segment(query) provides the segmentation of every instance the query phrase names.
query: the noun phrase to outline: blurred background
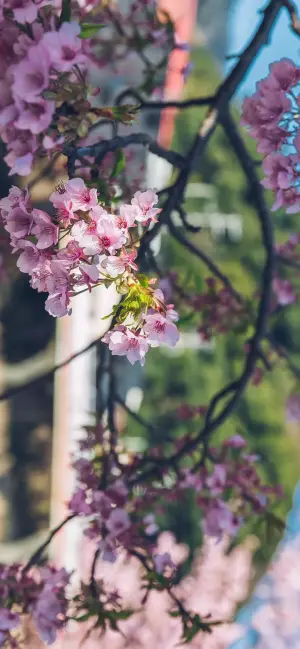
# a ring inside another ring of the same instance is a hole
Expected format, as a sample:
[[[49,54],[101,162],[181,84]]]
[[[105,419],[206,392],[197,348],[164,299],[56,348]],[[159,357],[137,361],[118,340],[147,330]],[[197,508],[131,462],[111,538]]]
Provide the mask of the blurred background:
[[[92,349],[55,375],[51,374],[0,404],[0,558],[5,561],[25,559],[47,530],[62,519],[65,503],[70,496],[74,479],[69,464],[68,453],[74,449],[82,426],[89,423],[96,409],[105,397],[105,385],[97,379],[103,358],[101,350]],[[128,406],[154,423],[151,439],[146,439],[142,427],[120,410],[120,424],[127,449],[136,451],[187,431],[193,424],[177,416],[181,404],[205,405],[216,391],[236,375],[243,356],[243,330],[239,339],[235,333],[206,341],[198,334],[194,321],[182,318],[180,344],[173,350],[153,349],[143,371],[120,360],[118,371],[118,391]],[[101,319],[109,310],[115,296],[101,292],[76,299],[72,316],[58,323],[44,311],[44,296],[30,289],[27,276],[18,273],[13,260],[8,255],[9,275],[1,281],[0,300],[0,391],[20,386],[49,371],[53,366],[84,347],[101,332]],[[188,187],[186,205],[190,223],[201,228],[194,240],[214,258],[242,293],[250,296],[256,284],[263,258],[258,227],[251,197],[238,162],[230,150],[224,133],[218,128]],[[191,53],[177,51],[170,63],[164,83],[165,97],[177,99],[210,95],[233,64],[256,28],[264,2],[257,0],[186,0],[183,9],[181,0],[161,3],[175,18],[183,40],[191,42]],[[270,483],[283,483],[285,495],[277,514],[285,518],[291,507],[293,493],[300,474],[300,426],[285,423],[284,404],[292,384],[289,373],[281,367],[268,375],[260,387],[250,386],[234,417],[227,422],[216,438],[239,432],[249,440],[250,448],[262,456],[262,470]],[[172,111],[145,113],[137,127],[158,137],[163,144],[184,153],[192,142],[202,116],[199,108],[187,110],[178,115]],[[256,81],[267,74],[269,62],[288,56],[298,62],[299,42],[288,26],[288,17],[282,12],[269,43],[257,58],[234,101],[233,111],[238,122],[242,98],[254,90]],[[153,246],[154,255],[163,273],[176,272],[179,283],[201,291],[205,288],[206,269],[163,233]],[[191,548],[190,563],[201,540],[197,516],[192,502],[175,503],[161,526]],[[273,336],[278,344],[283,344],[300,365],[299,304],[284,309],[273,322]],[[253,527],[245,529],[244,536],[258,536],[260,540],[255,554],[256,578],[263,573],[280,539],[280,535]],[[118,93],[128,86],[135,71],[124,67],[119,74],[107,72],[98,81],[103,102],[109,104]],[[72,522],[55,545],[55,555],[69,567],[76,565],[80,529]],[[58,161],[54,171],[41,179],[30,178],[35,203],[42,207],[57,181],[64,173],[63,161]],[[169,181],[170,171],[167,164],[159,165],[151,156],[138,162],[145,167],[147,186],[161,187]],[[277,241],[286,239],[295,222],[295,216],[277,213]],[[4,162],[0,161],[0,197],[6,196],[11,182]],[[250,151],[256,157],[255,143],[243,133]],[[190,63],[191,71],[184,85],[182,69]]]

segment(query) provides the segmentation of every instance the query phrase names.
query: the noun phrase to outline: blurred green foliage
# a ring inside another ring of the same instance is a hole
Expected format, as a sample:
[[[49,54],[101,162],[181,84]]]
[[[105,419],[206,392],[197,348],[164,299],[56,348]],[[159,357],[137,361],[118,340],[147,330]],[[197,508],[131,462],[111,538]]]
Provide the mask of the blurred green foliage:
[[[239,374],[245,356],[244,351],[245,334],[233,333],[218,337],[211,349],[186,350],[181,353],[155,349],[149,354],[145,368],[145,396],[141,414],[156,425],[159,432],[151,435],[150,444],[156,444],[172,435],[185,434],[192,424],[179,421],[176,409],[183,403],[203,405],[208,403],[213,394]],[[251,297],[258,284],[264,260],[264,251],[261,241],[259,221],[251,203],[251,193],[235,155],[229,148],[226,134],[218,127],[205,154],[191,180],[196,183],[209,183],[215,187],[219,212],[227,214],[236,214],[242,217],[243,235],[239,240],[232,241],[226,236],[216,242],[207,229],[192,235],[193,242],[205,250],[230,278],[233,284],[243,295]],[[266,374],[263,383],[257,387],[250,385],[235,413],[213,437],[213,443],[237,431],[248,439],[251,450],[261,454],[261,471],[268,482],[284,484],[285,498],[275,512],[284,518],[290,507],[293,490],[299,475],[300,441],[300,428],[293,434],[285,428],[284,403],[293,382],[289,372],[282,366]],[[164,236],[159,264],[166,271],[176,271],[185,290],[201,291],[204,287],[204,279],[208,275],[205,266],[169,237]],[[186,496],[184,501],[171,507],[164,526],[173,529],[179,539],[188,543],[193,550],[200,541],[199,513]],[[194,70],[189,79],[186,90],[186,98],[209,95],[213,93],[219,81],[218,74],[208,53],[202,49],[193,53]],[[272,331],[278,343],[284,343],[293,355],[293,359],[300,366],[300,338],[298,334],[299,306],[292,306],[272,319]],[[182,153],[187,152],[206,110],[193,108],[182,112],[177,119],[174,148]],[[280,537],[273,531],[264,530],[255,522],[244,533],[254,532],[262,537],[262,548],[258,557],[262,562],[269,558]],[[284,240],[292,229],[295,216],[274,213],[277,241]],[[186,201],[187,212],[199,212],[203,206],[200,198]],[[244,136],[252,156],[258,160],[255,144],[244,131]],[[133,422],[129,434],[139,436],[144,434],[139,425]],[[196,329],[192,321],[184,325],[188,329]],[[199,429],[202,421],[197,419],[192,425]],[[238,122],[239,118],[238,108],[234,106],[233,111]]]

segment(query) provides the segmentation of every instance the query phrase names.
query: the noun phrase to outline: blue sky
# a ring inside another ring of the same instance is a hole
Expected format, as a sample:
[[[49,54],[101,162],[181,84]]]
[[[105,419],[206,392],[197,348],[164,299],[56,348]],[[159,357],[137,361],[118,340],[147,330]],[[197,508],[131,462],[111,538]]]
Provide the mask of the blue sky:
[[[295,35],[289,28],[289,17],[287,11],[282,8],[282,12],[272,33],[272,37],[269,45],[265,47],[257,59],[243,84],[239,90],[240,97],[253,92],[257,80],[266,76],[270,62],[285,57],[291,58],[300,66],[300,38]],[[235,7],[231,14],[229,25],[229,49],[228,53],[236,53],[241,51],[249,40],[261,20],[261,15],[257,12],[266,6],[266,0],[237,0]],[[227,63],[226,67],[227,71],[233,65],[232,61]],[[300,10],[300,0],[296,0],[296,4]]]

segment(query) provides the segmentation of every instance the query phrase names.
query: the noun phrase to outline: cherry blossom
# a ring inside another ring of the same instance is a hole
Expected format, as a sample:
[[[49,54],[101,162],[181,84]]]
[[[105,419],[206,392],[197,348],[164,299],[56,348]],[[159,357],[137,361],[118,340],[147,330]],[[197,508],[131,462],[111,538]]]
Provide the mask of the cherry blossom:
[[[157,221],[157,216],[162,211],[158,208],[154,208],[154,205],[158,202],[158,197],[156,193],[152,190],[148,190],[145,192],[138,191],[134,196],[131,202],[135,209],[135,220],[144,224],[150,221]]]
[[[147,315],[145,317],[145,323],[143,328],[147,335],[147,339],[149,344],[153,347],[155,347],[163,343],[170,345],[172,347],[176,345],[179,339],[179,334],[176,325],[168,320],[169,319],[158,313],[153,314]]]
[[[43,39],[43,45],[49,54],[49,57],[56,70],[63,72],[70,71],[74,65],[85,64],[87,58],[83,51],[82,45],[82,41],[78,36],[80,33],[80,25],[75,22],[67,22],[62,24],[58,31],[47,32]]]
[[[300,421],[300,394],[291,394],[287,400],[286,405],[286,415],[287,421],[295,423],[299,423]]]
[[[102,339],[102,341],[108,343],[109,348],[113,355],[127,356],[130,363],[135,364],[138,360],[143,366],[145,362],[145,356],[148,350],[148,343],[146,338],[129,330],[124,327],[120,326],[115,328],[110,332],[106,333]]]
[[[131,523],[130,524],[130,519],[126,511],[119,508],[115,508],[111,513],[109,517],[106,522],[106,526],[109,532],[111,537],[117,537],[119,536],[130,527]]]

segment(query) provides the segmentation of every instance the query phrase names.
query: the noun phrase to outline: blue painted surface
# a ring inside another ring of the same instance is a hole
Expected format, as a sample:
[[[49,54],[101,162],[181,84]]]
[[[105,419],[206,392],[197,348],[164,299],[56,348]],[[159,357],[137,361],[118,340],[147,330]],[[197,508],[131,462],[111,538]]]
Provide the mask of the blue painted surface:
[[[300,65],[300,42],[299,37],[292,33],[289,26],[289,17],[287,11],[283,9],[272,33],[272,37],[268,46],[266,46],[256,60],[247,77],[244,82],[240,87],[238,93],[240,97],[250,94],[255,90],[256,81],[265,76],[268,72],[269,64],[273,61],[285,57],[292,58],[296,63]],[[237,53],[242,51],[256,29],[261,19],[259,11],[266,6],[266,1],[260,0],[237,0],[233,8],[229,17],[229,39],[230,47],[228,54]],[[231,61],[225,64],[226,72],[235,64]],[[296,0],[296,3],[300,10],[300,0]]]
[[[251,621],[253,616],[260,607],[266,603],[266,600],[262,600],[254,593],[254,594],[247,605],[239,612],[236,619],[237,623],[243,625],[245,629],[243,636],[232,644],[230,645],[229,649],[254,649],[260,640],[260,635],[255,629],[251,628]],[[286,528],[283,539],[278,548],[278,553],[287,545],[296,539],[296,538],[300,533],[300,484],[299,482],[295,490],[293,506],[287,518]],[[272,583],[267,573],[266,576],[260,581],[259,586],[265,584]],[[299,647],[299,643],[292,647]],[[299,638],[297,638],[298,643]]]

